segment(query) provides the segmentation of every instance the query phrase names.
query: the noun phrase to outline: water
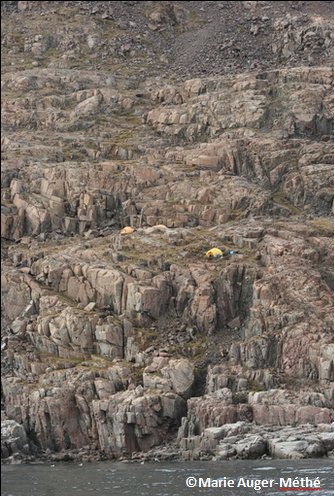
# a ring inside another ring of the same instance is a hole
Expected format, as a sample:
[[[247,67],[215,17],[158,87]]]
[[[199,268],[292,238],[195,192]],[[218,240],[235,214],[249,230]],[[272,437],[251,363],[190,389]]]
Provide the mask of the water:
[[[268,460],[216,462],[189,462],[132,464],[119,462],[43,464],[21,465],[6,465],[2,467],[1,496],[147,496],[185,496],[202,495],[247,496],[259,494],[263,496],[276,496],[293,493],[279,490],[279,486],[263,488],[258,492],[251,488],[236,487],[240,477],[247,479],[273,479],[277,482],[282,478],[308,477],[313,480],[318,476],[321,483],[321,491],[294,491],[294,495],[318,494],[325,496],[334,496],[333,460],[325,459],[317,460]],[[235,481],[235,487],[202,487],[188,488],[185,482],[187,477],[219,479],[225,477]]]

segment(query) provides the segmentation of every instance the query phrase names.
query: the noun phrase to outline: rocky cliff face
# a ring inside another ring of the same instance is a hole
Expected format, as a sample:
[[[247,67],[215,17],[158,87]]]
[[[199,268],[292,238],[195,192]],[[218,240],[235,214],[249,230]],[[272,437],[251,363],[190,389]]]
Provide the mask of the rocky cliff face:
[[[52,456],[65,459],[75,456],[148,456],[200,458],[323,456],[332,450],[333,316],[333,184],[333,76],[331,65],[333,44],[330,2],[3,2],[2,73],[2,260],[3,457]],[[238,252],[212,261],[205,257],[205,251],[214,246]],[[119,233],[126,224],[136,229],[132,234]]]

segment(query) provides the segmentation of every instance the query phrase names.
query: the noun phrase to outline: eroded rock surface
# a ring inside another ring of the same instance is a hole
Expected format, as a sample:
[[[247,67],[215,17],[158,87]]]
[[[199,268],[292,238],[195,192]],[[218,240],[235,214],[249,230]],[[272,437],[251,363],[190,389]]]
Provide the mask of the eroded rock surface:
[[[332,21],[328,2],[248,2],[2,2],[3,24],[2,59],[2,329],[3,457],[8,460],[39,456],[61,459],[104,457],[215,459],[272,457],[295,458],[327,455],[332,451],[333,393],[333,122]],[[224,250],[223,258],[212,260],[204,256],[212,246]],[[133,226],[130,234],[121,234],[122,227]]]

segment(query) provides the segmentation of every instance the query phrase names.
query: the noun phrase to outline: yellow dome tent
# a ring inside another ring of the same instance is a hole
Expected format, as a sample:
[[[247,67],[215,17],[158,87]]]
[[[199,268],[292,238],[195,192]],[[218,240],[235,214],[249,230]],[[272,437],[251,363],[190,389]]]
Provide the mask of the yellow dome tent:
[[[206,257],[211,258],[218,258],[222,256],[223,256],[223,252],[219,249],[217,248],[213,248],[206,252]]]

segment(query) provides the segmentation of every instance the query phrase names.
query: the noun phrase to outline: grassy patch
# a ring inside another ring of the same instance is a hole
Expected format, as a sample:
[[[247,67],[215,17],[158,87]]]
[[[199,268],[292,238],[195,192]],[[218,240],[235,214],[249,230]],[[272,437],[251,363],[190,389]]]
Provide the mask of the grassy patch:
[[[39,352],[38,355],[42,361],[43,362],[50,363],[57,366],[57,369],[73,368],[85,360],[86,359],[82,356],[67,358],[57,356],[50,353],[44,352]],[[66,368],[65,365],[69,365]]]
[[[250,392],[259,392],[264,391],[264,387],[263,389],[258,382],[254,380],[250,380],[249,383],[249,388]]]
[[[207,348],[207,337],[201,337],[195,341],[188,343],[183,343],[168,347],[168,351],[174,355],[180,356],[191,359],[197,360],[201,360],[205,355]]]
[[[285,196],[282,192],[277,192],[273,194],[272,199],[273,202],[278,205],[285,209],[289,210],[292,215],[300,215],[303,213],[302,210],[297,207],[290,202]]]
[[[233,405],[234,404],[248,403],[248,392],[246,391],[242,391],[240,392],[234,392],[232,398]]]
[[[247,214],[247,210],[245,209],[235,209],[231,211],[230,216],[232,221],[239,220],[245,218],[246,214]]]
[[[329,237],[333,237],[334,233],[334,226],[333,219],[329,218],[318,218],[310,221],[310,224],[318,230],[320,235],[322,236]]]
[[[136,342],[137,342],[142,352],[151,346],[158,347],[158,345],[160,337],[159,333],[157,329],[136,329]]]
[[[143,375],[144,367],[139,367],[141,368],[134,368],[133,371],[132,378],[136,387],[140,385],[143,386]]]
[[[10,39],[13,46],[17,46],[20,52],[23,52],[24,50],[24,37],[23,33],[15,31],[13,31],[10,35]]]

